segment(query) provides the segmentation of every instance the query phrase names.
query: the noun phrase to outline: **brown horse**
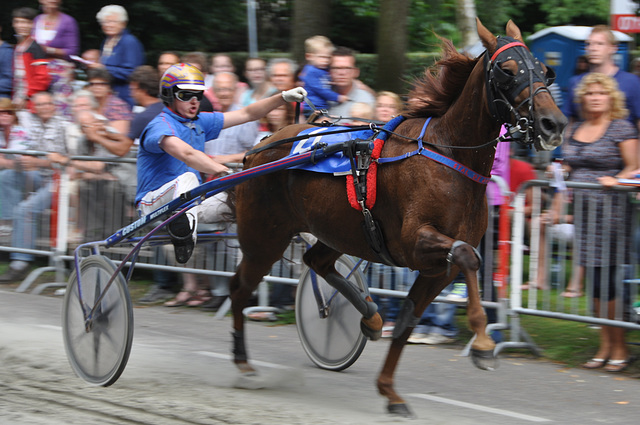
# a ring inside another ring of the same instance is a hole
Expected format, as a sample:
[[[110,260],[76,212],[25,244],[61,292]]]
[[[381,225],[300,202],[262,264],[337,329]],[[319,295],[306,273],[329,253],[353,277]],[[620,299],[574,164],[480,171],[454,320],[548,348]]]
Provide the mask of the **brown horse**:
[[[391,346],[377,382],[379,392],[388,399],[390,413],[411,416],[409,408],[393,388],[393,377],[402,349],[423,311],[461,270],[467,281],[469,323],[476,336],[472,346],[475,365],[487,369],[492,367],[494,342],[485,334],[486,318],[480,302],[476,272],[481,264],[476,249],[487,227],[486,185],[430,159],[415,155],[401,161],[378,165],[377,200],[370,212],[380,225],[390,258],[384,258],[371,247],[363,230],[364,214],[348,205],[344,178],[300,170],[286,170],[248,180],[236,187],[236,215],[243,258],[231,282],[235,363],[243,374],[255,373],[248,361],[244,343],[242,311],[252,292],[298,232],[310,232],[319,240],[304,256],[305,263],[343,294],[363,316],[361,326],[366,336],[375,339],[379,338],[382,322],[375,305],[337,273],[333,263],[344,253],[376,262],[389,262],[421,272],[408,295],[397,321]],[[520,31],[512,21],[507,24],[507,37],[495,37],[478,21],[478,33],[487,51],[487,58],[472,59],[458,53],[450,41],[443,40],[443,58],[418,83],[411,95],[406,118],[386,141],[380,157],[395,157],[417,149],[416,140],[428,116],[433,117],[422,139],[429,147],[484,176],[490,175],[497,143],[487,143],[497,138],[502,122],[517,125],[523,138],[531,140],[538,150],[550,150],[561,144],[566,120],[555,104],[546,87],[552,72],[534,58],[523,43]],[[245,160],[246,169],[285,157],[291,149],[291,143],[276,143],[272,148],[248,155]],[[284,128],[263,142],[262,146],[296,135],[309,125],[295,125]]]

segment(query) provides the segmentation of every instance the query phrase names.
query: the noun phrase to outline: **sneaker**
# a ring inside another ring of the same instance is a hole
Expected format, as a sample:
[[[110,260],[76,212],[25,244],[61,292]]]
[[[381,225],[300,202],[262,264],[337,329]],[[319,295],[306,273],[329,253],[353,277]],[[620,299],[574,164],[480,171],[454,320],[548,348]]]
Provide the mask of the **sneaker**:
[[[426,340],[428,336],[427,334],[417,333],[413,332],[407,340],[407,343],[414,344],[426,344],[425,340]]]
[[[466,283],[462,283],[456,282],[451,292],[447,294],[445,298],[452,301],[466,302],[468,296]]]
[[[10,267],[4,274],[0,275],[0,283],[6,283],[21,282],[26,278],[30,271],[29,267],[26,267],[21,270],[18,270]]]
[[[172,221],[167,227],[168,232],[172,243],[174,246],[176,261],[181,264],[185,264],[190,258],[193,252],[195,243],[193,236],[193,231],[189,219],[185,213]]]
[[[450,343],[454,341],[454,339],[438,333],[431,333],[422,338],[422,343],[430,345],[436,345],[441,344]]]
[[[212,296],[212,298],[201,305],[200,309],[204,311],[211,312],[217,312],[224,302],[228,297],[227,295],[223,296]]]
[[[166,301],[174,297],[176,295],[172,291],[154,286],[141,298],[138,301],[138,303],[145,304],[150,304],[162,302]]]

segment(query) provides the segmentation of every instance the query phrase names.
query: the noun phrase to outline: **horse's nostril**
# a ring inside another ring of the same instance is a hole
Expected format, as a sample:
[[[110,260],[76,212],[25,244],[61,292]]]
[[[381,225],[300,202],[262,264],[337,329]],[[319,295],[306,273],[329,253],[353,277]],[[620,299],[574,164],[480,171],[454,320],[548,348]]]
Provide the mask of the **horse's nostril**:
[[[548,118],[543,118],[541,121],[541,128],[543,132],[547,134],[551,133],[555,133],[557,128],[557,125],[555,121]]]

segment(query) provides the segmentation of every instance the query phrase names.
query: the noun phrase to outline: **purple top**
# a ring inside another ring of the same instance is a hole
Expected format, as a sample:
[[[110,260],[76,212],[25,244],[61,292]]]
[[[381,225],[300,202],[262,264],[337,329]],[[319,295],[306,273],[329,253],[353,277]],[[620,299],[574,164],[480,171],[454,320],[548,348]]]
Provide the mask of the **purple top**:
[[[495,175],[504,179],[508,187],[509,186],[510,172],[509,166],[510,150],[510,142],[499,142],[497,145],[493,166],[491,171],[491,175]],[[503,198],[504,194],[501,193],[500,188],[496,182],[489,182],[487,185],[487,198],[490,206],[501,205],[503,202]],[[506,129],[503,125],[500,132],[500,136],[506,133]]]
[[[39,15],[34,19],[33,36],[39,45],[49,47],[63,49],[67,55],[78,55],[80,46],[78,24],[74,18],[64,13],[60,13],[57,27],[53,30],[46,30],[44,27],[44,14]]]
[[[124,100],[120,99],[117,95],[111,94],[107,99],[106,103],[104,107],[103,112],[104,116],[110,121],[114,121],[123,120],[131,121],[133,118],[133,114],[130,107]]]

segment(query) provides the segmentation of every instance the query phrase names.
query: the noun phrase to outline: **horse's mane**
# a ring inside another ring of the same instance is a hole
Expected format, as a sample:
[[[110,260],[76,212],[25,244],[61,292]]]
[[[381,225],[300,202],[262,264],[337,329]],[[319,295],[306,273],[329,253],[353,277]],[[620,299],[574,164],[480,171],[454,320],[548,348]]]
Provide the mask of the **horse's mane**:
[[[442,116],[459,96],[471,72],[478,61],[458,52],[450,40],[438,37],[441,41],[442,53],[441,59],[432,66],[426,69],[423,76],[415,79],[413,89],[410,93],[408,105],[403,115],[409,117]]]

